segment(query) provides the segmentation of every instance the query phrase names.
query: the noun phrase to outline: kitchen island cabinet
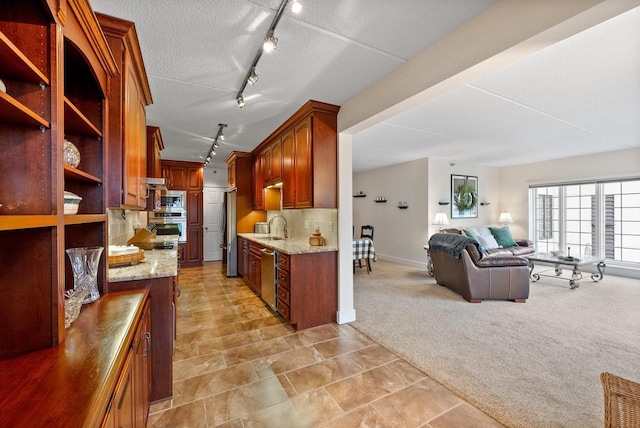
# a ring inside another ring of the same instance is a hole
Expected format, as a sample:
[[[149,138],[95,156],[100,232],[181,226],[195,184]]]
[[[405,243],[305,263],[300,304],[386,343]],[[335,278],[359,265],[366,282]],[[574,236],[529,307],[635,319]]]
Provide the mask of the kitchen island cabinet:
[[[141,263],[131,266],[110,268],[108,274],[108,285],[109,291],[135,290],[148,290],[151,300],[151,312],[150,316],[151,324],[151,388],[150,401],[155,402],[172,398],[172,385],[173,381],[172,372],[174,344],[176,336],[176,300],[178,295],[177,278],[177,249],[169,250],[151,250],[145,251],[145,259]]]
[[[109,421],[134,421],[144,417],[149,405],[136,400],[144,400],[146,392],[138,370],[146,367],[134,361],[148,353],[145,324],[149,308],[148,292],[142,291],[111,293],[90,304],[84,305],[79,316],[67,331],[65,342],[59,346],[36,351],[16,358],[0,362],[0,427],[52,427],[56,426],[79,427],[93,427],[106,426]],[[127,426],[143,427],[138,422]],[[117,394],[125,400],[115,400]],[[136,347],[139,342],[143,347]]]
[[[250,233],[243,233],[239,238],[246,242],[248,247],[263,248],[268,248],[276,251],[275,267],[276,289],[276,304],[277,312],[291,325],[298,330],[304,329],[335,322],[337,313],[338,281],[338,248],[331,246],[310,246],[308,241],[290,239],[280,240],[271,240],[265,239],[265,235]],[[251,267],[249,267],[246,279],[254,289],[252,277]],[[249,249],[248,256],[251,265],[251,253]],[[261,269],[258,263],[257,270]]]

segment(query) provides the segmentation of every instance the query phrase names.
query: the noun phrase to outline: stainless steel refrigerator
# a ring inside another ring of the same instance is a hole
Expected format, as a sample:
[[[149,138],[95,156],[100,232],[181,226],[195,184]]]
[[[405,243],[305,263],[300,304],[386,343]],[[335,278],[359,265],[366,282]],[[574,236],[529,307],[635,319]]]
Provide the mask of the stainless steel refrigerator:
[[[238,275],[237,264],[237,222],[236,224],[237,216],[236,208],[237,192],[235,191],[229,191],[226,195],[226,217],[225,221],[226,235],[227,267],[227,277],[235,277]]]

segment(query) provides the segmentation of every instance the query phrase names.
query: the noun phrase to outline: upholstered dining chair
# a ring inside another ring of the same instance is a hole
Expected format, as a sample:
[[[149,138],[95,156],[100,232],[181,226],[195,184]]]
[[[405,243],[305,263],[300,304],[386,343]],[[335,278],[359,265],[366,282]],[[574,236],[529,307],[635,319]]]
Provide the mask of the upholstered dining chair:
[[[606,372],[600,375],[601,380],[604,392],[604,428],[640,428],[640,384],[617,376]]]

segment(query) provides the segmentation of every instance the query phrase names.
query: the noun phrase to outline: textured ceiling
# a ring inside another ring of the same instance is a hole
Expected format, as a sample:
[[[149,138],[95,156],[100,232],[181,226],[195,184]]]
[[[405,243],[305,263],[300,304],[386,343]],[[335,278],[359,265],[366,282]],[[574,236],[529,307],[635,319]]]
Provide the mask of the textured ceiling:
[[[304,10],[297,16],[286,10],[275,32],[279,42],[275,52],[263,55],[257,68],[258,83],[245,89],[246,108],[239,109],[234,99],[281,1],[277,0],[153,0],[90,0],[95,11],[135,22],[154,101],[147,111],[148,124],[160,126],[165,144],[162,158],[203,162],[219,123],[229,124],[212,167],[225,168],[224,160],[232,150],[250,151],[309,99],[340,105],[494,4],[496,0],[303,0]],[[354,172],[430,156],[500,166],[640,146],[640,7],[357,134],[353,138]]]

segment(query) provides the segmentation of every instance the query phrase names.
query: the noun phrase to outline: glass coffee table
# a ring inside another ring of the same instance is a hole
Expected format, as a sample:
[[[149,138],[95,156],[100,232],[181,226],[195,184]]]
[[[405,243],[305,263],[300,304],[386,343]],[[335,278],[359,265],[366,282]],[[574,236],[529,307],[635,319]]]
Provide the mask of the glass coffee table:
[[[524,256],[529,262],[529,266],[530,278],[532,282],[539,281],[541,276],[554,277],[569,280],[570,288],[573,289],[580,287],[578,282],[583,276],[580,268],[584,266],[593,265],[597,267],[598,272],[591,274],[591,279],[595,282],[602,280],[606,266],[604,262],[605,258],[590,257],[580,258],[560,257],[547,253],[535,253]],[[536,262],[553,265],[553,269],[546,270],[539,272],[533,273],[534,266]],[[572,270],[571,278],[561,277],[562,271],[562,265]],[[546,272],[554,272],[553,276]]]

